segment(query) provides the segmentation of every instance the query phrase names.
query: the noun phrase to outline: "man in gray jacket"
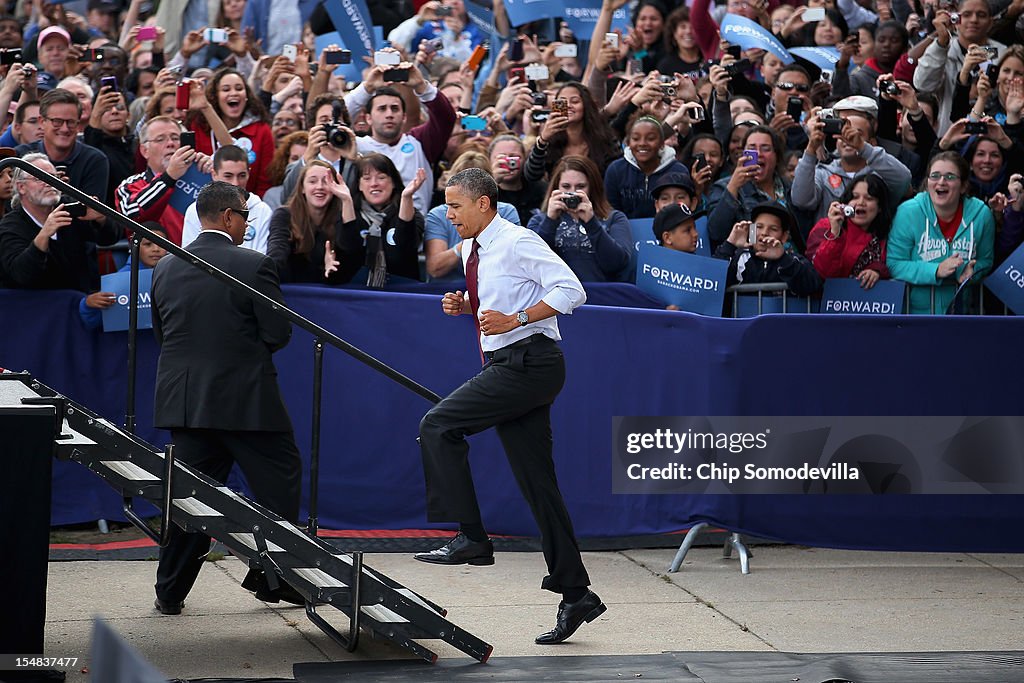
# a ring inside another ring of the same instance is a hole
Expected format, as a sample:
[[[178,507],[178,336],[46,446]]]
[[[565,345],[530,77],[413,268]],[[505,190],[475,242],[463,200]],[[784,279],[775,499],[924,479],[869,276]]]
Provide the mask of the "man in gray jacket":
[[[831,203],[840,199],[853,179],[861,174],[874,173],[881,177],[889,188],[892,201],[897,203],[906,192],[911,182],[911,172],[904,164],[877,144],[875,137],[875,120],[873,115],[877,115],[877,106],[871,98],[851,97],[836,104],[835,111],[844,122],[841,134],[833,134],[837,159],[829,157],[827,161],[819,161],[819,154],[825,143],[825,120],[818,116],[811,117],[808,121],[809,142],[796,168],[791,190],[792,201],[795,207],[814,212],[814,222],[825,216]]]

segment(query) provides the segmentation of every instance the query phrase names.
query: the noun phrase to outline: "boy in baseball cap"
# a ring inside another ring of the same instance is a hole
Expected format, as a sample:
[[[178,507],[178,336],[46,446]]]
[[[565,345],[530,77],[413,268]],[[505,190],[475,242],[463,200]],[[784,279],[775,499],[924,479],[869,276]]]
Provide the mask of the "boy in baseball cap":
[[[695,253],[699,242],[699,234],[696,228],[695,221],[699,214],[692,212],[685,204],[669,203],[658,211],[653,221],[653,230],[655,237],[660,245],[667,248],[688,253]]]

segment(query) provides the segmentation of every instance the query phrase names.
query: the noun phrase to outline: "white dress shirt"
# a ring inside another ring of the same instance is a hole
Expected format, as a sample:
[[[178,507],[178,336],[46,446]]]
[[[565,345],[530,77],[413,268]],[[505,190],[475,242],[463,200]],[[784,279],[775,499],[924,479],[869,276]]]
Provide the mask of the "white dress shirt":
[[[561,314],[569,314],[586,300],[586,294],[581,283],[572,271],[535,232],[514,224],[496,215],[475,239],[479,244],[478,284],[479,312],[491,310],[513,315],[542,301]],[[557,315],[516,328],[506,333],[495,335],[480,335],[482,351],[488,352],[497,350],[522,339],[541,333],[556,341],[561,339],[557,323]],[[461,251],[464,266],[472,250],[473,241],[468,239]]]
[[[241,246],[265,254],[267,253],[270,221],[273,210],[255,194],[249,192],[247,200],[247,207],[249,212],[247,229]],[[194,201],[185,212],[181,247],[187,247],[199,234],[202,229]]]

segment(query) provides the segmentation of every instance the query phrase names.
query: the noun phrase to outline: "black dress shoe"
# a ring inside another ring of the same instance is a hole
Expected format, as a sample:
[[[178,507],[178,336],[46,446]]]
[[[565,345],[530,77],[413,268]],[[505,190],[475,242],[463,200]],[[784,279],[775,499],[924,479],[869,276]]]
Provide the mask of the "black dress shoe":
[[[154,604],[155,608],[161,613],[165,615],[177,615],[181,613],[183,606],[183,601],[166,601],[156,598]]]
[[[452,565],[467,564],[480,566],[494,564],[494,554],[493,545],[490,540],[478,542],[472,541],[460,531],[451,541],[437,549],[426,553],[421,553],[414,555],[414,559],[424,562],[437,564]]]
[[[305,605],[305,598],[292,586],[279,578],[279,586],[277,590],[271,590],[263,572],[255,569],[250,569],[241,585],[245,589],[255,593],[255,597],[262,601],[270,603],[278,603],[282,601],[298,605]]]
[[[606,607],[597,594],[589,590],[586,595],[575,603],[560,602],[556,622],[555,628],[538,636],[534,641],[538,644],[557,644],[566,640],[585,622],[589,623],[606,611]]]

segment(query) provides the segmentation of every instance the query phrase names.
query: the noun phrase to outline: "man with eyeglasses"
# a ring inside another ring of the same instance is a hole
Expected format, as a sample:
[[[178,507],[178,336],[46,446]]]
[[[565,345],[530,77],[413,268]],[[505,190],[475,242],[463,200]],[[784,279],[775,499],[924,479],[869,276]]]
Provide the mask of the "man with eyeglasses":
[[[154,425],[170,430],[176,458],[217,481],[224,482],[236,461],[242,471],[257,502],[294,524],[299,514],[301,463],[288,413],[281,397],[272,355],[288,343],[292,329],[288,320],[266,306],[241,295],[179,257],[167,255],[154,268],[151,293],[154,336],[161,346],[155,392]],[[200,190],[195,206],[203,230],[187,250],[283,306],[277,270],[272,260],[256,251],[239,248],[248,229],[245,191],[229,183],[213,181]],[[155,608],[163,615],[179,615],[210,548],[210,538],[200,532],[186,532],[173,524],[168,544],[160,553],[155,590]],[[262,571],[251,569],[241,585],[262,601],[304,604],[304,598],[287,583],[272,592]]]
[[[32,152],[44,153],[55,167],[62,167],[68,182],[92,197],[106,197],[109,172],[109,163],[105,155],[95,148],[78,140],[77,134],[82,110],[81,103],[75,94],[61,87],[44,93],[40,101],[40,116],[43,135],[41,140],[20,145],[15,149],[20,157]]]
[[[275,140],[275,144],[279,144],[286,136],[301,129],[302,123],[300,117],[297,113],[287,110],[282,110],[275,113],[272,123],[272,132]]]
[[[93,244],[111,244],[117,240],[117,229],[95,222],[74,220],[61,202],[60,192],[18,167],[11,174],[14,190],[13,207],[0,221],[0,286],[30,289],[73,289],[87,294],[98,290],[100,283]],[[42,153],[30,153],[24,157],[25,161],[45,172],[55,174],[55,168]]]
[[[150,220],[159,222],[167,231],[169,239],[176,244],[181,244],[184,219],[184,215],[170,203],[171,197],[176,190],[176,183],[195,162],[204,173],[213,170],[210,157],[196,152],[191,146],[181,146],[181,127],[177,120],[162,116],[148,120],[141,129],[139,151],[147,163],[147,169],[141,173],[127,177],[118,187],[115,196],[115,206],[124,215],[139,222]]]

